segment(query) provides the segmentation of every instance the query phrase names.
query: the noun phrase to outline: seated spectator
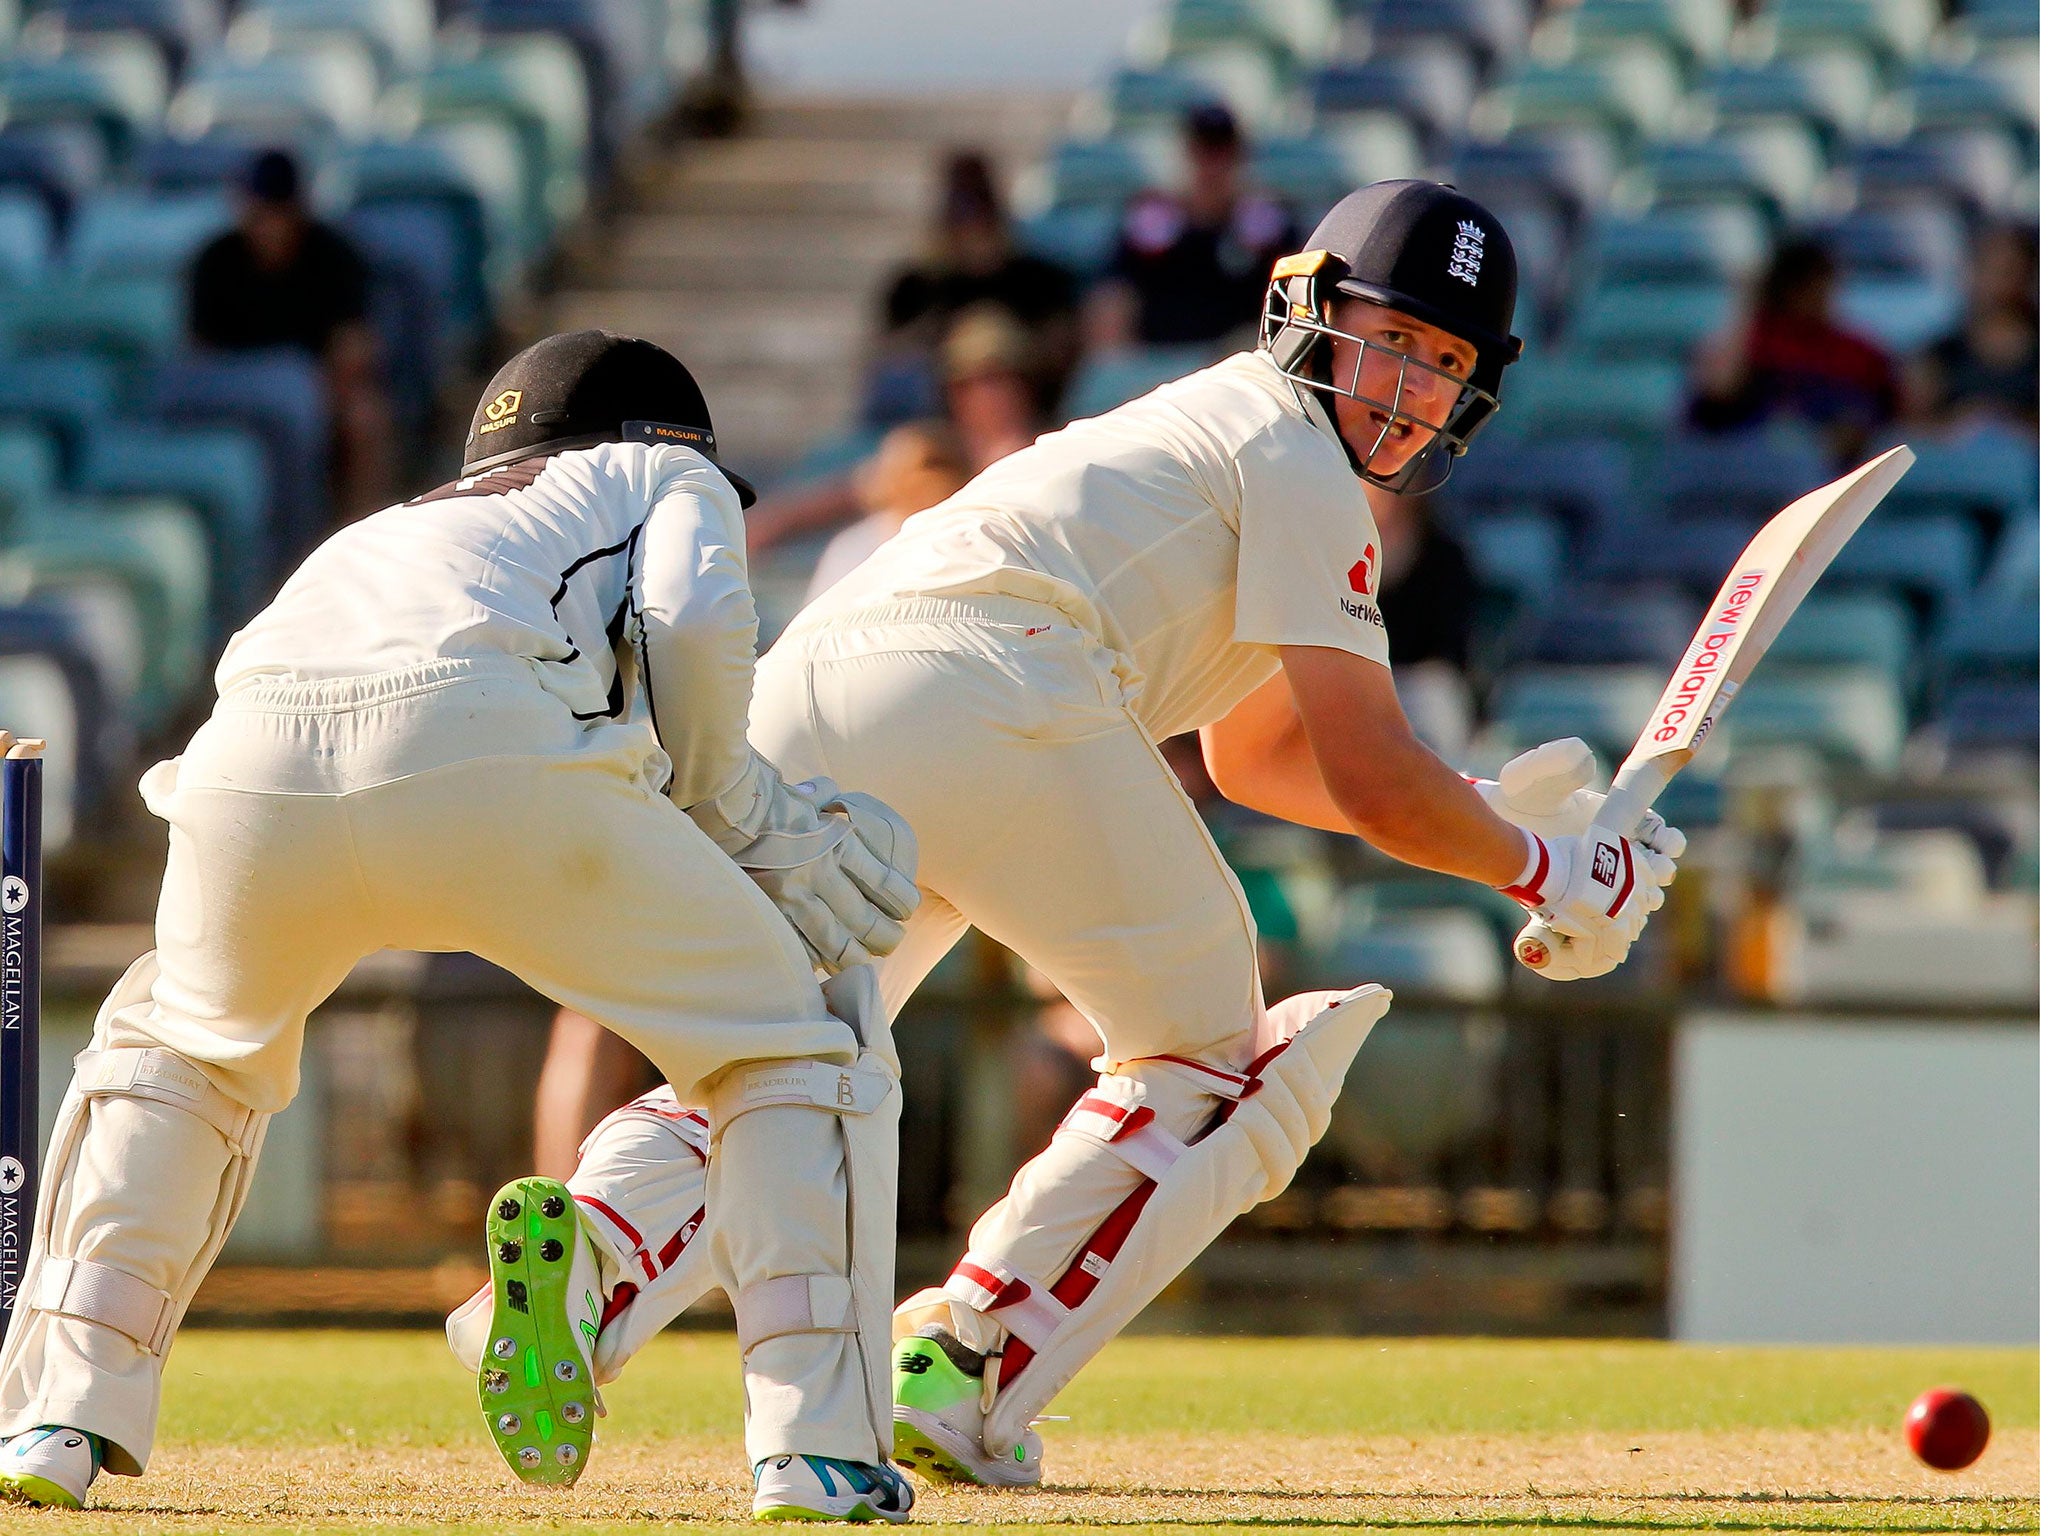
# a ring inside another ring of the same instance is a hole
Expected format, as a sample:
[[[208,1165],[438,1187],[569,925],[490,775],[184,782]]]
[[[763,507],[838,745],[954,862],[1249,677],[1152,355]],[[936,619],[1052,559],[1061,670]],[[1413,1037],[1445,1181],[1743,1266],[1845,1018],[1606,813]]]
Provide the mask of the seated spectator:
[[[344,235],[311,215],[303,201],[297,163],[282,151],[268,151],[255,158],[241,185],[236,225],[203,248],[191,268],[189,313],[193,338],[200,346],[231,350],[298,347],[323,362],[333,419],[336,500],[345,515],[360,515],[383,504],[389,484],[389,416],[378,376],[375,340],[367,321],[368,266]]]
[[[1833,256],[1821,242],[1801,237],[1779,245],[1762,275],[1753,301],[1729,332],[1707,343],[1696,362],[1694,394],[1687,411],[1692,424],[1706,431],[1740,431],[1786,417],[1813,426],[1844,462],[1859,458],[1872,432],[1897,417],[1901,400],[1893,360],[1875,343],[1848,329],[1837,317],[1835,307],[1839,273]]]
[[[963,312],[985,306],[998,306],[1025,333],[1029,342],[1028,372],[1046,410],[1058,399],[1075,357],[1075,281],[1064,268],[1017,249],[1009,216],[988,157],[975,151],[952,152],[944,166],[942,199],[926,256],[890,281],[883,304],[883,354],[872,373],[867,398],[866,418],[876,426],[936,408],[935,354],[946,332]]]
[[[2031,436],[2039,430],[2038,234],[2032,229],[2010,225],[1991,230],[1975,244],[1964,319],[1957,330],[1937,341],[1909,365],[1908,382],[1916,418],[1930,429],[1956,431],[1985,426],[2012,428]]]
[[[856,492],[867,511],[864,517],[842,529],[827,543],[812,574],[804,601],[815,599],[896,533],[909,517],[946,499],[968,481],[970,470],[957,433],[944,421],[919,421],[892,428],[856,477]]]
[[[1029,338],[1004,309],[990,304],[962,313],[944,337],[938,364],[944,380],[943,406],[968,477],[1033,440],[1043,423],[1038,398],[1028,372]],[[759,501],[747,514],[749,554],[759,555],[791,539],[850,522],[866,512],[856,474],[843,473]]]
[[[1090,299],[1091,346],[1215,344],[1241,331],[1248,337],[1256,328],[1273,261],[1300,248],[1300,231],[1284,206],[1246,190],[1241,182],[1246,151],[1235,118],[1225,106],[1211,104],[1194,109],[1186,120],[1184,134],[1188,179],[1181,194],[1152,189],[1134,199],[1127,210],[1108,278]]]
[[[1480,589],[1463,545],[1433,522],[1428,497],[1399,496],[1378,487],[1368,487],[1368,497],[1380,536],[1380,603],[1397,691],[1418,735],[1441,755],[1456,759],[1466,744],[1472,728],[1472,695],[1465,675]]]

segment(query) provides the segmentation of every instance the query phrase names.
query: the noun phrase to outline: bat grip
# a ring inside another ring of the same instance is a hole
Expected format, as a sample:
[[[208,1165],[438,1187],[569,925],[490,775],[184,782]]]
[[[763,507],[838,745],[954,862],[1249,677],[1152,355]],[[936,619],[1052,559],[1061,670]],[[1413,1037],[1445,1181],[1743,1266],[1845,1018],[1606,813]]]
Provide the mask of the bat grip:
[[[1627,836],[1632,835],[1653,803],[1685,761],[1673,754],[1662,757],[1624,763],[1616,776],[1594,823],[1599,828]],[[1515,942],[1516,959],[1531,970],[1543,971],[1568,940],[1539,920],[1532,920]]]

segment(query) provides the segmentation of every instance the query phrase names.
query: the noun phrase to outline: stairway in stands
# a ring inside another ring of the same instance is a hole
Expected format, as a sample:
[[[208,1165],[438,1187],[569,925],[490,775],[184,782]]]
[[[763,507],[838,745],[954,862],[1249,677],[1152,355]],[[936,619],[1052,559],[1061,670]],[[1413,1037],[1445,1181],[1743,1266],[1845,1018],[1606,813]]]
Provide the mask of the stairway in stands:
[[[773,96],[760,103],[737,138],[686,143],[648,176],[629,210],[584,250],[552,301],[551,330],[599,325],[648,337],[670,348],[692,368],[711,404],[723,455],[741,472],[772,481],[810,446],[852,423],[860,368],[872,337],[881,286],[895,267],[918,254],[929,226],[939,159],[950,146],[986,148],[1006,174],[1032,162],[1059,129],[1066,103],[1054,97],[867,99]]]

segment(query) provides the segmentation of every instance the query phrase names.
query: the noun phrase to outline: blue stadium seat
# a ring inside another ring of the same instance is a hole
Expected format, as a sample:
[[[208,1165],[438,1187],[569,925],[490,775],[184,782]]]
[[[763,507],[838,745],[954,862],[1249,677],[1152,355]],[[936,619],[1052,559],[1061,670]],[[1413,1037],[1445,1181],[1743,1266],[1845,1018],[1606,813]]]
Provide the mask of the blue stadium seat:
[[[1218,102],[1225,103],[1246,127],[1257,132],[1274,116],[1284,90],[1283,84],[1250,58],[1206,58],[1179,60],[1155,69],[1120,69],[1108,87],[1108,102],[1112,120],[1119,131],[1175,127],[1195,106]]]
[[[2038,127],[2038,81],[2011,80],[1997,70],[1925,63],[1916,69],[1905,79],[1899,96],[1906,118],[1917,131],[1986,126],[2007,133],[2023,145],[2033,137]]]
[[[133,363],[163,355],[178,344],[184,325],[184,297],[179,282],[168,278],[138,278],[106,281],[54,281],[32,289],[0,295],[0,329],[18,351],[33,352],[84,350],[100,352]]]
[[[1091,280],[1106,271],[1114,253],[1122,220],[1122,209],[1102,204],[1057,205],[1018,221],[1018,240],[1027,251],[1068,269],[1082,280]]]
[[[668,87],[662,57],[654,51],[645,10],[616,0],[474,0],[464,14],[488,35],[553,34],[572,44],[583,64],[592,110],[592,141],[599,166],[608,168],[627,135],[661,107]]]
[[[1760,10],[1774,47],[1794,49],[1818,44],[1847,44],[1876,57],[1889,69],[1924,55],[1940,17],[1931,0],[1772,0]]]
[[[1512,404],[1503,409],[1498,426],[1492,429],[1530,440],[1548,437],[1595,437],[1610,433],[1639,444],[1659,441],[1676,424],[1684,386],[1684,367],[1674,362],[1647,360],[1615,361],[1573,353],[1553,353],[1529,358],[1513,367],[1511,380]]]
[[[31,422],[0,423],[0,515],[6,529],[12,531],[24,508],[31,508],[54,497],[58,491],[61,462],[52,433]]]
[[[1614,762],[1624,758],[1658,700],[1669,671],[1668,661],[1655,666],[1543,666],[1519,668],[1508,675],[1495,691],[1489,715],[1491,732],[1501,744],[1518,751],[1559,737],[1579,736]]]
[[[1734,7],[1725,0],[1581,0],[1577,5],[1555,10],[1543,25],[1542,48],[1558,56],[1571,56],[1583,48],[1622,38],[1649,38],[1680,53],[1691,70],[1719,61],[1727,55],[1734,18]]]
[[[1113,138],[1067,140],[1055,146],[1045,161],[1048,203],[1054,207],[1101,206],[1121,209],[1125,203],[1153,184],[1154,174],[1130,142]]]
[[[1763,746],[1804,746],[1833,761],[1849,764],[1875,776],[1896,774],[1905,740],[1906,716],[1899,686],[1891,677],[1869,668],[1843,667],[1760,671],[1743,687],[1738,708],[1731,709],[1719,729],[1731,751],[1744,752]]]
[[[1661,587],[1639,585],[1616,588],[1578,584],[1553,591],[1509,637],[1508,654],[1520,662],[1571,665],[1619,665],[1674,666],[1691,637],[1700,617],[1697,600]]]
[[[1599,45],[1563,62],[1526,61],[1483,98],[1473,113],[1474,129],[1483,137],[1500,137],[1513,130],[1563,123],[1600,125],[1620,134],[1629,146],[1666,135],[1685,92],[1685,83],[1670,49],[1640,38]]]
[[[1615,134],[1605,128],[1578,123],[1554,123],[1510,132],[1498,141],[1470,140],[1459,146],[1452,162],[1453,183],[1491,206],[1505,195],[1527,200],[1532,190],[1540,190],[1579,218],[1607,204],[1623,164]]]
[[[2041,24],[2041,12],[2036,0],[1959,0],[1955,8],[1962,26],[1974,37],[1986,40],[2005,39],[2038,40]]]
[[[1636,216],[1610,215],[1600,220],[1593,234],[1592,253],[1603,283],[1730,284],[1745,280],[1761,269],[1770,249],[1771,231],[1766,217],[1749,202],[1700,202],[1654,207]]]
[[[1378,180],[1418,178],[1428,165],[1420,135],[1409,117],[1390,109],[1358,109],[1318,119],[1313,132],[1339,156],[1353,185],[1362,186]]]
[[[232,223],[232,210],[225,196],[218,193],[153,194],[128,191],[107,191],[81,204],[69,243],[69,265],[74,279],[93,281],[133,278],[182,279],[201,246]]]
[[[1571,343],[1581,354],[1606,359],[1665,359],[1683,363],[1707,337],[1725,328],[1734,314],[1735,296],[1728,286],[1719,282],[1708,284],[1602,284],[1584,299],[1568,328]]]
[[[5,101],[10,129],[28,124],[73,123],[90,127],[99,135],[107,159],[124,164],[141,141],[159,130],[169,90],[164,62],[153,46],[141,39],[117,37],[87,39],[55,58],[18,55],[0,62],[0,99]]]
[[[60,122],[30,123],[0,128],[0,186],[33,192],[45,205],[53,231],[66,230],[75,203],[102,180],[106,172],[106,148],[101,134],[89,124]]]
[[[1645,145],[1640,164],[1643,179],[1654,198],[1663,203],[1744,201],[1767,214],[1781,226],[1799,218],[1817,204],[1827,171],[1827,159],[1817,131],[1800,118],[1759,118],[1724,125],[1708,140]]]
[[[1949,611],[1975,584],[1978,562],[1977,539],[1968,524],[1957,516],[1896,515],[1886,510],[1864,525],[1837,556],[1822,582],[1831,588],[1876,584],[1911,593],[1938,614]]]
[[[2039,750],[2040,689],[2037,681],[1989,678],[1963,682],[1943,695],[1938,717],[1942,733],[1951,748],[1966,751]]]
[[[1981,600],[1958,607],[1941,626],[1936,643],[1936,662],[1947,686],[1965,679],[1992,677],[2022,678],[2039,676],[2040,609],[2037,600]]]
[[[37,192],[24,188],[0,186],[0,287],[29,286],[43,279],[50,260],[52,237],[52,219],[47,201]]]
[[[432,59],[436,18],[432,0],[256,0],[240,7],[231,41],[243,51],[260,54],[297,39],[339,34],[357,38],[372,51],[384,81],[408,77],[426,68]]]
[[[1818,442],[1794,430],[1767,430],[1732,434],[1677,433],[1663,446],[1652,474],[1653,496],[1665,515],[1674,520],[1732,517],[1758,529],[1789,502],[1835,477]]]
[[[1838,308],[1843,321],[1895,355],[1912,355],[1952,331],[1962,318],[1963,296],[1956,288],[1933,286],[1920,279],[1850,276],[1839,291]]]
[[[1310,92],[1318,126],[1326,126],[1349,112],[1391,111],[1400,113],[1419,130],[1431,150],[1440,151],[1464,139],[1478,79],[1470,58],[1460,49],[1443,43],[1420,43],[1361,62],[1330,65],[1311,78]]]
[[[1879,93],[1876,69],[1867,54],[1860,49],[1838,46],[1809,48],[1780,54],[1768,61],[1726,65],[1708,73],[1701,86],[1722,124],[1751,119],[1795,118],[1811,125],[1830,145],[1852,142],[1864,132]]]
[[[90,431],[114,413],[119,400],[119,382],[115,366],[108,358],[80,353],[27,356],[0,356],[0,420],[32,423],[49,434],[57,448],[65,480],[75,480]]]
[[[1286,204],[1294,212],[1304,230],[1312,228],[1327,211],[1359,184],[1338,149],[1320,137],[1266,139],[1255,147],[1248,170],[1249,182]]]
[[[1099,415],[1215,360],[1215,349],[1204,346],[1132,347],[1113,352],[1096,353],[1085,359],[1069,384],[1061,405],[1061,414],[1068,420]]]
[[[1917,457],[1914,466],[1888,497],[1879,515],[1921,512],[1959,513],[1985,521],[2004,522],[2039,508],[2039,459],[2033,441],[2008,433],[1988,431],[1953,440],[1919,440],[1911,443]]]
[[[2040,521],[2038,510],[2015,517],[1997,541],[1981,585],[1984,595],[1994,601],[2038,604],[2040,565]]]
[[[497,38],[470,58],[443,60],[406,90],[416,92],[424,122],[455,123],[480,119],[501,124],[520,142],[523,163],[524,215],[531,245],[538,247],[584,210],[592,170],[593,108],[580,55],[562,39],[537,35]]]
[[[122,31],[142,32],[164,50],[173,71],[182,71],[190,60],[211,49],[218,42],[222,29],[222,7],[214,0],[61,0],[60,9],[67,33]]]
[[[1715,591],[1756,530],[1758,524],[1751,518],[1697,517],[1678,523],[1648,517],[1613,531],[1590,551],[1590,568],[1597,577],[1614,580],[1678,583],[1701,595]]]
[[[287,560],[314,544],[330,522],[326,480],[329,415],[324,375],[318,362],[295,348],[241,352],[186,351],[156,367],[137,393],[142,413],[176,426],[223,426],[246,433],[262,445],[272,500],[272,529],[279,553]]]
[[[1917,201],[1934,192],[1943,193],[1971,217],[1999,216],[2012,210],[2025,171],[2021,153],[2002,129],[1965,127],[1917,133],[1903,143],[1858,145],[1849,161],[1860,202],[1871,204],[1902,196]]]
[[[0,603],[0,657],[42,659],[55,667],[70,700],[30,726],[34,712],[13,713],[28,706],[26,698],[0,703],[8,719],[24,721],[25,733],[42,730],[54,759],[45,780],[46,851],[59,847],[70,830],[50,817],[50,775],[68,776],[72,816],[89,813],[101,806],[117,772],[124,772],[135,742],[133,723],[107,699],[104,681],[79,632],[76,620],[60,608],[44,602]],[[75,732],[68,742],[58,729],[68,717]]]
[[[1888,202],[1855,209],[1828,228],[1824,235],[1848,276],[1915,280],[1935,286],[1959,287],[1965,267],[1968,232],[1954,210],[1938,200]]]
[[[391,206],[359,210],[347,221],[347,232],[363,253],[371,272],[370,321],[378,337],[391,403],[402,430],[415,434],[427,426],[444,366],[466,349],[466,342],[455,334],[450,318],[459,281],[458,254],[454,233],[435,210]]]
[[[1175,58],[1199,53],[1220,45],[1250,45],[1265,49],[1285,60],[1293,59],[1302,36],[1295,30],[1283,26],[1278,12],[1253,0],[1174,0],[1155,17],[1148,18],[1133,41],[1133,53],[1147,58]]]
[[[404,141],[372,142],[352,159],[357,209],[394,202],[441,209],[461,248],[465,300],[456,311],[457,323],[467,331],[478,331],[488,320],[495,297],[514,280],[522,252],[523,169],[516,137],[498,124],[471,122],[438,125]]]
[[[270,489],[262,446],[247,433],[219,428],[181,429],[125,423],[94,432],[89,440],[79,484],[89,493],[104,496],[173,496],[197,506],[207,521],[210,567],[215,573],[212,620],[214,639],[220,640],[266,601],[280,572],[278,544],[269,520]]]
[[[1862,666],[1904,683],[1910,677],[1915,661],[1915,627],[1910,608],[1894,594],[1880,591],[1849,592],[1827,591],[1810,594],[1780,633],[1763,665],[1775,671],[1803,667]]]
[[[220,55],[204,59],[179,91],[170,108],[170,119],[180,137],[195,138],[210,134],[233,134],[256,140],[292,144],[358,144],[369,138],[375,125],[379,91],[375,68],[364,54],[326,48],[316,51],[280,53],[257,59]]]
[[[1364,21],[1374,54],[1419,42],[1451,40],[1468,50],[1481,70],[1490,74],[1527,51],[1532,6],[1525,0],[1368,0],[1361,4],[1355,0],[1347,9]]]
[[[1617,444],[1593,439],[1525,439],[1503,432],[1497,424],[1482,435],[1463,459],[1440,496],[1449,513],[1464,521],[1535,509],[1570,530],[1573,543],[1580,548],[1597,540],[1603,531],[1620,527],[1634,515],[1634,484],[1630,458]],[[1520,363],[1506,373],[1507,415],[1516,412],[1527,396]]]
[[[35,652],[10,652],[0,647],[0,714],[21,734],[39,736],[48,743],[43,758],[41,851],[46,855],[64,850],[73,840],[80,816],[79,770],[76,744],[82,731],[92,727],[82,716],[62,664],[52,656]]]
[[[1539,509],[1532,508],[1468,519],[1458,531],[1475,575],[1484,586],[1513,595],[1518,600],[1546,598],[1561,585],[1565,571],[1569,534],[1560,520]]]

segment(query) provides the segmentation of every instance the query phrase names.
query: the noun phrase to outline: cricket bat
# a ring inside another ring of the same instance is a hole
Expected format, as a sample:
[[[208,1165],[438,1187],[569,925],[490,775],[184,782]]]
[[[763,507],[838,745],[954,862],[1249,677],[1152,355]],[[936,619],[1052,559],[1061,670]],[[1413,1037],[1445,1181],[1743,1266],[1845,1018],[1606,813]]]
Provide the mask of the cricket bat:
[[[1609,831],[1632,832],[1669,782],[1693,759],[1744,683],[1834,557],[1914,462],[1914,454],[1902,445],[1885,452],[1844,477],[1804,495],[1773,517],[1751,540],[1726,577],[1630,754],[1618,769],[1596,824]],[[1539,917],[1524,928],[1515,945],[1516,958],[1531,970],[1543,971],[1569,940],[1551,930]]]

